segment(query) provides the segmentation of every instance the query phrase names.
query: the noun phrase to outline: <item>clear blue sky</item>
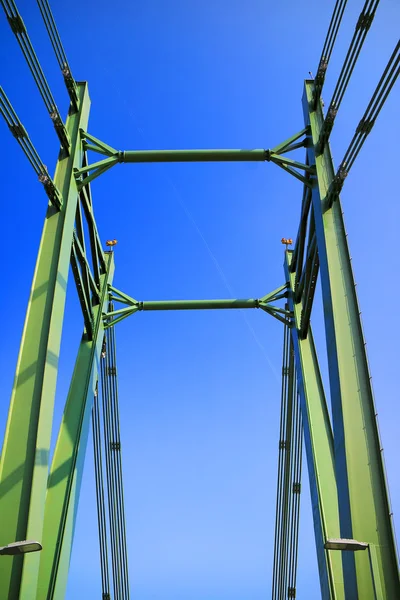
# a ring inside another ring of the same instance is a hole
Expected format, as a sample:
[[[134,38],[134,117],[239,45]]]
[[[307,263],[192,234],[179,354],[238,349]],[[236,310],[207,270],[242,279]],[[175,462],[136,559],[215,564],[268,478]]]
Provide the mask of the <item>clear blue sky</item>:
[[[117,327],[127,531],[132,597],[138,600],[262,600],[270,596],[275,508],[282,330],[281,325],[262,312],[150,313],[134,315]],[[303,81],[317,66],[334,3],[317,1],[273,3],[263,0],[165,0],[100,2],[70,0],[51,4],[75,79],[88,80],[92,104],[89,131],[118,149],[271,147],[303,128],[301,101]],[[92,184],[97,222],[102,239],[117,238],[115,286],[140,300],[189,298],[258,297],[284,283],[282,236],[296,236],[302,185],[272,164],[119,165]],[[399,197],[396,158],[398,154],[400,87],[397,83],[346,184],[342,196],[374,384],[395,520],[399,526],[398,424],[399,417],[397,318]],[[25,312],[47,201],[34,173],[4,123],[0,121],[3,270],[0,427],[4,428]],[[338,165],[397,40],[400,11],[398,0],[387,0],[381,4],[336,123],[331,147]],[[47,113],[4,16],[0,14],[0,80],[50,173],[54,169],[58,144]],[[91,441],[88,448],[67,598],[100,598],[100,579]],[[36,3],[31,0],[17,2],[62,114],[66,114],[68,99]],[[70,277],[55,414],[58,427],[83,323],[73,281]],[[304,469],[298,583],[298,598],[319,598],[319,590],[307,480]],[[350,0],[330,66],[324,98],[329,99],[363,2]],[[320,306],[317,302],[313,321],[325,375],[326,365]]]

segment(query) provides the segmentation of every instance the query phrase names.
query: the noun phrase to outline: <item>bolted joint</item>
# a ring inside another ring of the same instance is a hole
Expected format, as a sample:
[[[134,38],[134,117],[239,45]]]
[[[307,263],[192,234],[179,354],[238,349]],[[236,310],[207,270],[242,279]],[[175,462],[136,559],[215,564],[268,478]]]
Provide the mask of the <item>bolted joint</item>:
[[[332,127],[334,122],[334,121],[337,115],[338,111],[335,107],[335,105],[333,102],[332,104],[329,108],[326,116],[325,121],[327,124],[331,124]]]
[[[56,107],[54,105],[52,108],[52,112],[50,113],[50,117],[52,121],[58,137],[64,149],[68,151],[70,147],[70,139],[67,131],[62,121],[59,113]]]
[[[297,482],[294,482],[292,488],[292,492],[295,494],[300,494],[301,492],[301,483]]]
[[[78,99],[77,86],[68,65],[65,62],[62,71],[63,77],[71,100],[75,109],[77,110],[78,104]]]
[[[118,151],[118,162],[120,163],[124,163],[125,161],[125,152],[123,151]]]
[[[15,16],[11,17],[7,17],[9,23],[12,30],[15,35],[19,34],[26,33],[26,28],[22,19],[20,15],[18,14]]]
[[[269,149],[265,150],[265,160],[268,162],[270,162],[271,158],[271,150],[267,150]]]
[[[328,66],[328,62],[325,56],[323,56],[320,61],[315,79],[315,84],[318,86],[322,87],[325,78],[326,72]]]
[[[51,113],[50,112],[50,117],[55,127],[62,127],[64,126],[60,116],[55,106],[53,109]]]
[[[330,135],[333,128],[334,122],[338,112],[333,101],[327,112],[321,131],[316,150],[318,153],[322,153],[325,145]]]
[[[81,183],[83,179],[81,173],[79,173],[79,169],[75,167],[73,169],[73,174],[75,179],[77,183],[77,184]]]
[[[45,189],[47,195],[52,204],[59,210],[61,209],[62,205],[62,199],[59,191],[50,177],[47,172],[42,172],[39,176],[39,180],[43,185]]]
[[[17,139],[23,138],[28,136],[27,132],[24,127],[21,123],[16,123],[18,124],[9,125],[9,128],[13,136]]]
[[[364,11],[362,11],[357,22],[356,27],[356,31],[359,30],[366,30],[368,31],[372,23],[374,16],[373,14],[369,13],[364,13]]]
[[[372,129],[374,125],[375,121],[375,119],[366,119],[362,118],[359,123],[357,127],[356,132],[358,134],[363,134],[368,135]]]
[[[71,72],[66,63],[65,62],[62,71],[62,73],[66,82],[68,81],[72,81],[73,80]]]
[[[344,161],[340,166],[334,179],[332,182],[327,198],[328,198],[328,206],[332,206],[333,202],[337,199],[343,187],[346,178],[348,174],[346,168],[346,164]]]

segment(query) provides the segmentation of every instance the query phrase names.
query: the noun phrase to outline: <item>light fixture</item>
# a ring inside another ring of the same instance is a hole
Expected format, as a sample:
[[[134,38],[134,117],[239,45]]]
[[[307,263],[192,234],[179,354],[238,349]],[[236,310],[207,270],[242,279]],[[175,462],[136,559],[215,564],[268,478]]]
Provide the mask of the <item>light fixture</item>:
[[[28,553],[40,551],[42,550],[42,546],[39,542],[35,541],[20,541],[18,542],[11,543],[3,547],[0,547],[0,555],[7,555],[11,556]]]
[[[360,542],[356,540],[352,539],[329,539],[324,543],[324,548],[328,550],[335,550],[352,551],[367,550],[369,545],[368,543],[364,542]]]

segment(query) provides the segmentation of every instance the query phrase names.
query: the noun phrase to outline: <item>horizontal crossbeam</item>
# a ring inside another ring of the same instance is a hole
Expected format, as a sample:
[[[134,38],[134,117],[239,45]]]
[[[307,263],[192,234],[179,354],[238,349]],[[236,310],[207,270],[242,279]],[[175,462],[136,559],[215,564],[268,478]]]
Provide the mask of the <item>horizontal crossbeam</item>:
[[[74,173],[80,187],[89,183],[117,163],[148,163],[181,162],[239,162],[262,161],[267,160],[267,151],[263,149],[255,149],[243,150],[239,149],[183,150],[149,150],[117,151],[115,150],[113,154],[100,147],[96,150],[92,145],[84,144],[84,149],[96,151],[107,156],[107,158],[75,170]]]
[[[291,151],[304,146],[308,143],[308,128],[306,127],[271,150],[261,149],[200,149],[178,150],[143,150],[121,151],[117,150],[82,130],[81,135],[84,151],[93,151],[107,158],[74,170],[75,176],[79,188],[93,180],[117,163],[139,163],[202,162],[273,162],[307,185],[313,185],[308,176],[314,174],[315,168],[311,165],[302,163],[283,157],[282,153]],[[307,176],[301,175],[296,169],[303,170]],[[297,142],[302,136],[307,136],[302,140]]]
[[[110,301],[114,301],[121,302],[125,307],[107,313],[103,313],[103,318],[105,322],[105,328],[115,325],[118,322],[130,315],[140,311],[194,310],[235,309],[248,309],[259,308],[270,314],[282,322],[286,322],[291,317],[291,313],[285,309],[269,304],[269,301],[277,300],[286,296],[286,284],[273,292],[260,299],[222,299],[200,300],[177,300],[155,301],[138,301],[120,292],[114,288],[110,288]]]
[[[138,302],[137,307],[137,311],[175,310],[191,310],[214,309],[231,309],[260,308],[260,300],[254,299],[217,299],[215,300],[186,300],[164,301],[150,301]]]

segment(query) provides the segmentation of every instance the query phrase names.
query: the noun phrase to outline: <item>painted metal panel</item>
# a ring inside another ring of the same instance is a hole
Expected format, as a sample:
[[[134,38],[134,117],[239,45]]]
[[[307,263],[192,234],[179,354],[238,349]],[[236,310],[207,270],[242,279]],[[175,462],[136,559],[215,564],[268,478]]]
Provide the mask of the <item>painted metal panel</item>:
[[[57,164],[54,181],[63,198],[63,205],[61,211],[49,204],[42,235],[20,348],[0,466],[0,513],[2,517],[2,526],[0,530],[0,545],[23,539],[42,539],[42,532],[45,496],[46,492],[52,420],[65,301],[76,207],[78,194],[72,169],[81,165],[82,155],[79,130],[87,127],[90,104],[87,83],[78,84],[79,112],[70,112],[67,118],[66,127],[72,141],[70,157],[61,151]],[[12,560],[0,560],[0,598],[18,598],[23,561],[18,557]],[[40,556],[32,554],[24,557],[24,562],[30,573],[32,585],[36,585]]]

